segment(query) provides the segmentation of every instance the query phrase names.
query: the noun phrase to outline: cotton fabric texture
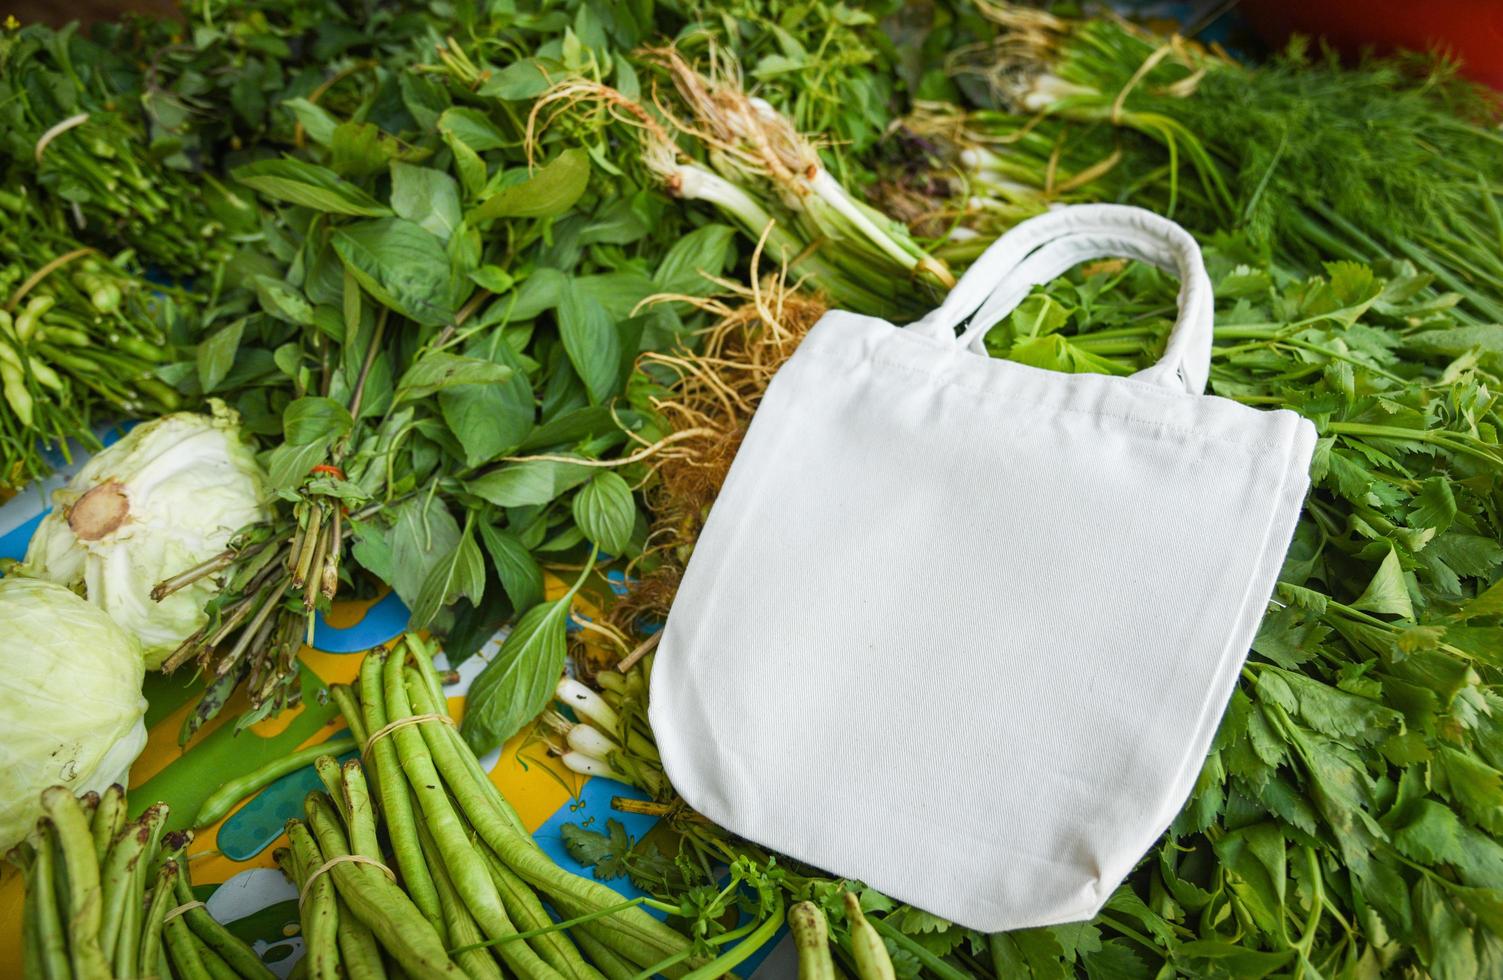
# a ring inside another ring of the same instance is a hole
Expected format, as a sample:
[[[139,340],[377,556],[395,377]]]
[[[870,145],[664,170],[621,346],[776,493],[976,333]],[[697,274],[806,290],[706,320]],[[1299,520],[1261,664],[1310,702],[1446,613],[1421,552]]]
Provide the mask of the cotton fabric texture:
[[[987,933],[1091,918],[1185,803],[1272,590],[1299,513],[1316,433],[1292,411],[1260,411],[1205,393],[1212,332],[1212,292],[1194,239],[1172,222],[1134,207],[1087,205],[1060,209],[1018,225],[980,258],[939,309],[905,328],[843,311],[826,314],[770,384],[688,565],[655,660],[650,717],[670,780],[693,808],[743,837]],[[980,341],[1029,291],[1087,258],[1136,257],[1179,275],[1181,312],[1160,363],[1132,377],[1061,374],[987,357]]]

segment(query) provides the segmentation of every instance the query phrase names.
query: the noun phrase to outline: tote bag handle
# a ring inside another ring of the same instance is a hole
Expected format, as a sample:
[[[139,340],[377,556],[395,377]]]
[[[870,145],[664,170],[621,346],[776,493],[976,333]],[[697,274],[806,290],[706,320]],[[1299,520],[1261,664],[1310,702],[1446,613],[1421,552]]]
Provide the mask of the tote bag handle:
[[[937,309],[905,328],[985,354],[982,340],[991,326],[1009,314],[1027,295],[1032,286],[1049,281],[1083,261],[1105,257],[1130,257],[1154,265],[1180,278],[1179,314],[1160,361],[1134,377],[1200,395],[1204,390],[1209,371],[1213,322],[1213,291],[1195,239],[1176,223],[1143,209],[1119,205],[1082,205],[1057,209],[1017,225],[985,251]],[[970,326],[957,338],[954,330],[967,319]]]

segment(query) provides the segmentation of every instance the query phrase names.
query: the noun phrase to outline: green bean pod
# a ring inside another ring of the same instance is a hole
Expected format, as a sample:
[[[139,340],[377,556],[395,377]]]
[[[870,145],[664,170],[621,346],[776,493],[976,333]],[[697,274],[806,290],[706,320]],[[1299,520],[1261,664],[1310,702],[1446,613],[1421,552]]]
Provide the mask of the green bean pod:
[[[174,862],[162,864],[157,872],[151,900],[146,913],[139,949],[137,975],[141,977],[157,976],[159,972],[163,930],[166,912],[173,907],[175,895],[174,880],[178,874],[178,867]]]
[[[329,687],[330,697],[336,704],[356,744],[363,747],[368,738],[368,733],[356,694],[351,686],[343,684],[334,684]]]
[[[44,975],[49,978],[71,977],[68,948],[68,935],[59,912],[60,905],[57,884],[60,872],[59,847],[56,833],[50,821],[44,818],[38,822],[35,855],[30,872],[28,902],[34,909],[34,926],[37,938],[36,946],[40,955],[38,962]]]
[[[788,922],[797,950],[799,980],[835,980],[834,963],[830,952],[828,928],[823,912],[812,902],[805,901],[794,904],[788,912]]]
[[[184,980],[215,980],[200,954],[187,925],[183,922],[181,916],[164,922],[162,931],[171,965],[173,975]]]
[[[509,916],[520,931],[527,932],[549,928],[554,924],[535,893],[488,848],[482,848],[486,865],[501,896]],[[562,974],[577,980],[603,980],[601,974],[586,962],[576,946],[563,930],[551,929],[525,940],[538,955]]]
[[[880,934],[866,919],[861,909],[858,897],[847,890],[843,897],[851,939],[851,950],[860,980],[895,980],[895,970],[885,944]]]
[[[487,791],[463,761],[461,752],[446,738],[435,738],[426,745],[444,780],[478,835],[514,873],[536,889],[585,913],[618,904],[621,897],[606,885],[572,874],[557,866],[490,801]],[[640,966],[648,966],[689,948],[689,940],[640,908],[632,907],[600,920],[603,930],[613,937],[612,947]]]
[[[352,852],[377,859],[381,857],[375,812],[361,766],[357,760],[349,760],[340,771],[340,784],[347,814],[347,825]]]
[[[112,784],[99,796],[91,824],[92,836],[98,861],[103,865],[112,841],[123,830],[127,815],[124,788],[118,784]]]
[[[489,949],[465,949],[485,941],[485,937],[468,912],[449,879],[441,861],[437,859],[437,851],[425,829],[420,825],[418,829],[421,843],[426,853],[433,854],[433,877],[453,948],[460,951],[454,954],[455,961],[470,980],[501,980],[503,975]]]
[[[455,888],[486,936],[493,940],[504,940],[519,931],[510,919],[481,854],[446,793],[417,723],[392,730],[387,737],[394,740],[403,772],[421,808],[426,825]],[[524,977],[552,980],[562,977],[524,942],[505,942],[497,952],[510,967]],[[412,716],[406,691],[402,655],[392,655],[383,666],[383,685],[390,716],[394,719]]]
[[[416,831],[414,805],[401,770],[396,747],[389,734],[366,744],[366,753],[376,773],[376,785],[397,869],[412,900],[440,937],[444,936],[444,921],[431,874],[423,858]],[[360,670],[360,691],[365,727],[371,735],[378,732],[388,723],[381,675],[385,654],[370,654],[365,657]]]
[[[128,903],[133,893],[131,878],[134,869],[144,860],[150,861],[149,844],[154,848],[167,812],[166,804],[157,803],[147,809],[139,820],[129,824],[114,838],[105,860],[100,868],[103,910],[99,935],[101,948],[109,954],[113,954],[117,946]]]
[[[21,313],[14,319],[14,330],[17,337],[23,343],[28,342],[35,333],[42,316],[55,305],[56,299],[50,295],[43,294],[32,298]]]
[[[238,804],[278,779],[311,763],[322,755],[340,755],[358,746],[354,738],[342,737],[302,749],[272,761],[248,774],[223,784],[202,803],[193,825],[200,828],[208,827],[222,819]]]
[[[80,980],[109,980],[112,971],[99,943],[103,914],[103,898],[97,857],[88,820],[73,793],[64,787],[54,786],[42,792],[42,806],[57,832],[68,884],[69,941],[74,976]]]
[[[262,962],[252,949],[220,923],[203,907],[194,907],[183,913],[189,927],[202,943],[210,948],[240,976],[249,980],[275,980],[275,975]],[[176,900],[181,904],[192,903],[194,899],[188,880],[185,859],[180,856],[175,860],[181,871],[176,877],[174,888]]]
[[[351,818],[345,797],[342,776],[339,764],[332,755],[324,753],[314,760],[315,771],[321,782],[327,795],[339,811],[340,816],[346,827],[350,825]]]
[[[342,969],[349,980],[385,980],[387,973],[383,963],[380,946],[369,928],[357,919],[340,898],[336,895],[339,924],[337,939]]]
[[[29,427],[33,425],[35,415],[34,411],[35,405],[34,400],[26,386],[21,371],[5,363],[0,363],[0,386],[7,403],[24,426]]]
[[[457,980],[464,975],[449,958],[443,938],[428,922],[405,892],[387,879],[380,869],[342,861],[328,872],[347,907],[372,931],[402,969],[415,980]],[[307,830],[311,831],[325,860],[351,853],[336,813],[322,794],[313,793],[305,801]]]
[[[601,973],[609,980],[633,980],[639,972],[634,966],[611,950],[606,944],[599,940],[587,929],[581,928],[573,931],[573,938],[584,953]]]
[[[309,976],[315,980],[338,980],[340,973],[338,942],[338,910],[335,900],[335,883],[328,872],[313,877],[314,873],[326,860],[305,825],[298,821],[289,821],[287,832],[298,871],[299,910],[306,955],[309,960]]]

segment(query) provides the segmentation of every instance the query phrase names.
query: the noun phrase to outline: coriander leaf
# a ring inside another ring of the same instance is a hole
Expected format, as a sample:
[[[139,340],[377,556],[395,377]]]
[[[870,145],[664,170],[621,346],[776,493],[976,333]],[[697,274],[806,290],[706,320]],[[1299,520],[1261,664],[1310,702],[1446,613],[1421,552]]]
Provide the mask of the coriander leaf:
[[[614,395],[618,389],[622,355],[620,338],[615,325],[602,305],[597,301],[572,290],[564,291],[557,310],[558,323],[564,346],[570,361],[588,391],[592,403],[599,404]]]
[[[1445,778],[1441,788],[1446,796],[1458,805],[1471,821],[1479,827],[1494,834],[1503,833],[1503,774],[1463,751],[1442,745],[1437,752],[1437,759]]]
[[[1100,950],[1083,955],[1082,962],[1088,980],[1152,980],[1156,973],[1142,956],[1126,943],[1115,938],[1103,942]]]
[[[1262,656],[1285,668],[1292,668],[1311,659],[1316,655],[1321,643],[1332,632],[1317,617],[1306,615],[1305,611],[1295,605],[1287,605],[1263,618],[1252,644],[1252,649]]]
[[[1414,620],[1414,610],[1397,551],[1391,548],[1361,596],[1352,603],[1353,608],[1381,614],[1395,615],[1407,620]]]
[[[521,183],[507,187],[488,197],[469,213],[468,222],[477,227],[483,222],[503,217],[530,218],[556,217],[565,213],[579,200],[587,187],[590,171],[588,157],[582,150],[571,148],[564,151]]]
[[[544,582],[541,568],[528,550],[515,536],[488,523],[482,521],[479,526],[480,535],[514,610],[519,614],[533,607],[543,598]]]
[[[623,825],[616,819],[608,818],[605,833],[591,831],[574,824],[566,824],[561,828],[565,849],[572,858],[581,864],[592,868],[595,878],[604,881],[614,880],[627,872],[626,864],[632,845]]]
[[[269,197],[328,213],[356,216],[381,217],[391,214],[390,210],[355,185],[344,180],[327,168],[290,158],[259,161],[236,168],[231,173],[236,180]]]
[[[547,504],[566,491],[588,480],[596,472],[594,468],[585,465],[551,460],[528,460],[502,466],[467,482],[464,488],[470,493],[500,507],[512,507]]]
[[[362,287],[384,305],[426,326],[444,325],[453,321],[454,316],[449,285],[450,263],[441,240],[417,224],[402,218],[384,218],[341,226],[334,231],[332,241],[336,253]]]
[[[1426,876],[1421,876],[1414,885],[1412,900],[1420,931],[1419,954],[1429,974],[1437,980],[1471,980],[1482,975],[1473,943],[1473,931],[1456,913],[1443,888]]]
[[[1503,615],[1503,580],[1500,580],[1465,604],[1458,613],[1458,618],[1465,620],[1497,615]]]
[[[1456,502],[1449,483],[1445,478],[1437,476],[1424,480],[1408,512],[1408,519],[1411,526],[1417,528],[1434,528],[1437,533],[1445,531],[1451,524],[1457,513]]]
[[[1259,980],[1289,964],[1295,956],[1294,951],[1266,952],[1249,949],[1243,946],[1215,940],[1194,940],[1180,945],[1172,953],[1173,961],[1183,974],[1190,976],[1230,975],[1242,980]]]
[[[1258,686],[1260,693],[1272,687],[1275,676],[1281,682],[1287,702],[1280,700],[1282,706],[1303,718],[1313,729],[1334,738],[1350,740],[1358,744],[1372,744],[1399,730],[1403,722],[1402,714],[1374,700],[1346,692],[1300,673],[1269,667],[1259,675]]]
[[[1459,863],[1464,859],[1460,841],[1461,824],[1453,811],[1439,802],[1428,799],[1416,799],[1407,804],[1393,822],[1397,829],[1391,830],[1392,843],[1400,852],[1413,859],[1431,865],[1444,862]]]
[[[572,506],[575,522],[586,536],[603,551],[615,555],[620,555],[628,548],[636,519],[636,510],[629,485],[618,474],[603,470],[594,476],[575,495]]]

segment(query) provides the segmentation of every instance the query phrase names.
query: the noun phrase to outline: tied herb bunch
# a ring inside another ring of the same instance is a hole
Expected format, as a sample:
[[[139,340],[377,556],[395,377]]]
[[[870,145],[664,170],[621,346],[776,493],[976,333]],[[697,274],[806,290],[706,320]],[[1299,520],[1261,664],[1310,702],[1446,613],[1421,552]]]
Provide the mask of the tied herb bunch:
[[[919,103],[908,124],[947,160],[944,170],[908,175],[909,184],[948,182],[961,192],[935,213],[995,232],[1055,201],[1112,200],[1152,208],[1203,234],[1240,228],[1257,250],[1287,268],[1316,275],[1324,261],[1406,260],[1433,278],[1432,294],[1456,293],[1456,316],[1471,323],[1503,320],[1503,202],[1503,139],[1497,95],[1457,77],[1454,65],[1408,54],[1344,67],[1333,53],[1315,54],[1300,40],[1265,64],[1247,65],[1181,37],[1161,37],[1114,18],[1067,19],[1003,2],[978,4],[996,30],[990,42],[957,50],[949,61],[958,78],[984,87],[984,105],[969,111],[944,102]],[[973,254],[974,241],[957,246],[963,254]]]

